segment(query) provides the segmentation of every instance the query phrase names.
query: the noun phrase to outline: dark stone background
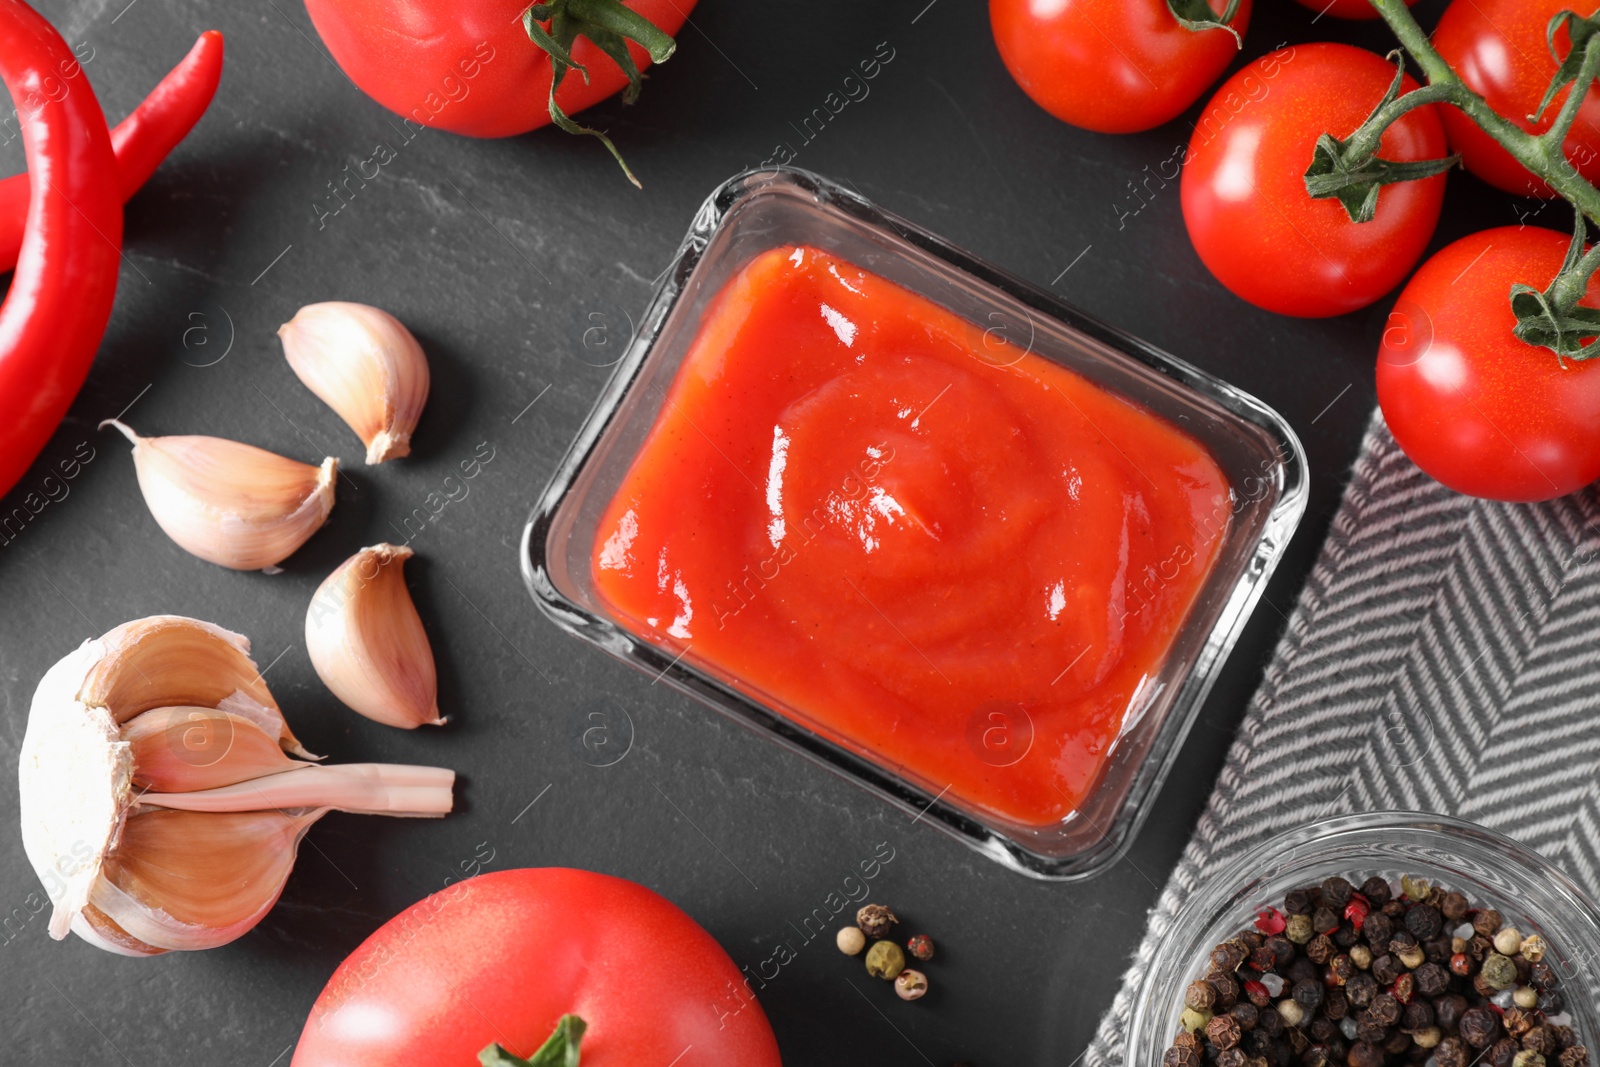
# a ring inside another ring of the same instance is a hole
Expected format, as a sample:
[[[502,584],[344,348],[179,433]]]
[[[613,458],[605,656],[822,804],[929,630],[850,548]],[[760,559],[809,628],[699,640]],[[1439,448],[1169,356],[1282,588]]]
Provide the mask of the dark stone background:
[[[611,130],[646,185],[633,191],[598,145],[547,131],[499,142],[423,133],[320,230],[312,206],[342,169],[397,138],[387,116],[331,66],[296,0],[55,0],[42,7],[70,41],[94,48],[86,69],[109,115],[119,120],[207,27],[228,35],[227,73],[212,111],[129,207],[122,288],[97,364],[70,415],[4,511],[85,441],[96,458],[0,555],[0,760],[13,765],[36,679],[76,644],[130,618],[161,612],[191,614],[248,634],[291,723],[310,748],[338,759],[437,763],[461,771],[460,812],[436,823],[331,815],[313,830],[279,906],[253,933],[223,950],[134,961],[47,937],[44,916],[8,927],[0,951],[0,1059],[10,1063],[286,1065],[309,1005],[339,960],[382,922],[492,850],[488,869],[569,864],[638,879],[677,901],[752,969],[882,841],[896,852],[872,892],[941,943],[927,1000],[906,1006],[819,940],[800,949],[762,996],[789,1064],[1071,1064],[1085,1046],[1160,885],[1181,849],[1327,524],[1373,400],[1371,363],[1388,304],[1333,321],[1289,321],[1246,306],[1215,284],[1187,245],[1174,184],[1118,226],[1133,182],[1174,154],[1197,114],[1146,134],[1114,139],[1068,128],[1031,104],[1007,77],[990,41],[984,5],[968,0],[743,4],[705,0],[637,106],[600,105],[586,119]],[[562,634],[536,614],[518,575],[517,544],[526,513],[604,382],[608,362],[705,194],[736,170],[756,163],[883,41],[895,54],[870,89],[800,151],[796,163],[855,185],[866,196],[1253,392],[1283,413],[1305,439],[1314,476],[1310,513],[1191,736],[1143,836],[1114,870],[1087,884],[1032,883]],[[275,577],[228,572],[185,555],[159,532],[140,500],[125,442],[94,427],[126,408],[141,432],[225,434],[305,459],[337,453],[346,465],[331,523]],[[400,733],[347,712],[318,683],[302,647],[304,607],[321,576],[358,546],[385,539],[483,441],[496,458],[413,544],[410,581],[438,653],[447,729]],[[301,304],[326,299],[362,300],[393,310],[416,331],[433,359],[434,388],[412,459],[370,470],[353,435],[291,375],[273,333]],[[1321,22],[1289,0],[1259,0],[1245,56],[1326,35],[1387,49],[1383,28]],[[23,914],[38,885],[21,852],[12,795],[0,793],[0,913]],[[1456,175],[1438,241],[1516,220],[1511,203]],[[614,767],[591,767],[577,741],[594,712],[632,718],[633,749]],[[1426,0],[1417,10],[1430,23],[1443,3]]]

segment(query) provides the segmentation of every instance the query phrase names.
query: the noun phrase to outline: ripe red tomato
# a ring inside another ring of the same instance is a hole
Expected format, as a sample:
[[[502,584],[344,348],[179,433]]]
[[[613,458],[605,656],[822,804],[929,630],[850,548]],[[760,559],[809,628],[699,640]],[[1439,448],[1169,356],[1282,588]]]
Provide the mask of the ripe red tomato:
[[[1441,18],[1431,40],[1462,79],[1504,117],[1532,133],[1547,130],[1571,88],[1562,89],[1537,125],[1526,121],[1538,105],[1558,69],[1547,42],[1547,24],[1562,9],[1591,14],[1598,5],[1567,0],[1454,0]],[[1530,173],[1459,110],[1444,106],[1441,111],[1449,143],[1462,155],[1465,168],[1496,187],[1518,195],[1548,197],[1556,195],[1544,182]],[[1565,155],[1589,182],[1600,181],[1600,92],[1590,88],[1564,145]],[[1570,37],[1564,26],[1555,42],[1564,56],[1570,49]]]
[[[1352,20],[1367,20],[1379,18],[1378,13],[1369,0],[1297,0],[1300,4],[1323,15]],[[1408,7],[1414,5],[1418,0],[1405,0]]]
[[[527,0],[483,0],[471,4],[441,0],[305,0],[312,22],[335,60],[355,84],[384,107],[418,123],[477,137],[504,137],[549,124],[550,57],[530,41],[518,16],[529,6]],[[557,103],[569,116],[620,91],[628,82],[621,69],[586,38],[580,36],[572,50],[573,58],[589,70],[588,85],[577,71],[570,72],[557,91]],[[696,0],[625,0],[626,4],[671,36],[679,31]],[[650,59],[640,46],[629,43],[629,52],[642,71]]]
[[[1219,89],[1193,132],[1181,181],[1182,210],[1189,235],[1198,255],[1217,278],[1239,297],[1279,314],[1316,317],[1346,313],[1368,305],[1398,284],[1420,257],[1437,224],[1444,191],[1444,175],[1387,186],[1380,193],[1374,220],[1355,224],[1337,199],[1311,199],[1303,184],[1317,138],[1323,131],[1344,139],[1359,126],[1383,96],[1395,73],[1392,64],[1372,53],[1342,44],[1318,43],[1275,51],[1241,70]],[[1437,158],[1447,154],[1444,134],[1431,106],[1409,112],[1384,132],[1379,155],[1398,162]],[[1403,91],[1417,87],[1408,77]]]
[[[1521,342],[1511,333],[1516,320],[1509,304],[1510,286],[1519,282],[1543,289],[1559,271],[1570,238],[1538,227],[1505,227],[1470,235],[1441,250],[1419,269],[1399,298],[1380,346],[1376,378],[1380,406],[1391,431],[1403,450],[1428,474],[1457,492],[1506,501],[1538,501],[1570,493],[1600,478],[1600,361],[1561,362],[1551,351]],[[1600,283],[1592,282],[1583,304],[1600,306]]]
[[[1040,106],[1071,125],[1106,133],[1136,132],[1158,126],[1178,116],[1219,76],[1239,50],[1235,37],[1224,29],[1188,30],[1177,21],[1164,0],[989,0],[991,28],[1003,62],[1019,86]],[[1231,25],[1242,36],[1248,27],[1252,0],[1243,0]],[[1226,8],[1226,0],[1210,0],[1211,9],[1220,15]]]
[[[709,934],[678,908],[649,889],[623,879],[577,870],[543,867],[481,874],[432,895],[388,921],[339,966],[311,1010],[290,1067],[468,1067],[492,1042],[525,1059],[542,1046],[565,1014],[576,1014],[588,1024],[580,1046],[582,1067],[637,1067],[646,1063],[683,1067],[781,1067],[775,1038],[741,971]]]

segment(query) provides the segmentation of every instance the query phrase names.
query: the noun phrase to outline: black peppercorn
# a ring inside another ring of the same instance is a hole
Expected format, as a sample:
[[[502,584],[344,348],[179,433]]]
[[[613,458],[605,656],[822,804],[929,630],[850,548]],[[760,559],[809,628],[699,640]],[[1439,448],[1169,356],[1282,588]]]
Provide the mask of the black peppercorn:
[[[1307,1032],[1312,1041],[1320,1045],[1325,1043],[1332,1039],[1337,1031],[1337,1026],[1332,1020],[1319,1016],[1311,1021],[1307,1028]]]
[[[1270,946],[1265,943],[1252,951],[1248,959],[1249,966],[1260,972],[1275,971],[1278,965],[1276,954]]]
[[[1290,890],[1285,897],[1284,911],[1289,915],[1302,914],[1309,915],[1320,902],[1321,894],[1320,888],[1309,887]]]
[[[1456,891],[1452,891],[1445,894],[1441,904],[1441,911],[1443,918],[1452,923],[1460,923],[1467,915],[1470,909],[1470,903],[1465,895]]]
[[[1282,1032],[1283,1023],[1277,1010],[1269,1007],[1260,1010],[1257,1022],[1258,1030],[1270,1036],[1276,1036]]]
[[[1324,880],[1322,884],[1322,891],[1324,903],[1336,909],[1342,909],[1349,901],[1354,890],[1352,884],[1343,877],[1334,876]]]
[[[1293,1000],[1307,1011],[1308,1015],[1314,1012],[1322,1003],[1325,996],[1325,989],[1321,982],[1313,979],[1306,979],[1295,983],[1292,993]]]
[[[1197,1011],[1207,1011],[1216,1003],[1216,992],[1211,984],[1203,980],[1197,980],[1189,985],[1186,990],[1184,1000],[1186,1006]]]
[[[856,924],[870,941],[888,937],[893,926],[899,921],[892,911],[885,906],[877,904],[867,904],[857,911]]]
[[[1470,1058],[1464,1043],[1457,1037],[1445,1037],[1435,1051],[1435,1057],[1438,1067],[1467,1067]]]
[[[1261,946],[1266,939],[1266,935],[1254,929],[1247,929],[1235,935],[1235,939],[1243,943],[1248,949],[1252,951]]]
[[[1222,974],[1207,980],[1216,993],[1216,1004],[1223,1010],[1229,1009],[1237,1002],[1240,992],[1240,987],[1236,978],[1231,974]]]
[[[1512,1067],[1519,1048],[1518,1043],[1506,1037],[1494,1043],[1485,1058],[1489,1067]]]
[[[1347,982],[1344,991],[1352,1006],[1359,1009],[1367,1007],[1379,990],[1379,982],[1369,973],[1363,972],[1355,975]]]
[[[1267,1058],[1271,1054],[1274,1044],[1272,1036],[1259,1029],[1248,1031],[1242,1041],[1241,1046],[1250,1058]]]
[[[1384,912],[1375,912],[1369,915],[1363,926],[1363,932],[1368,942],[1375,950],[1386,949],[1388,943],[1394,930],[1393,920]]]
[[[1373,876],[1364,881],[1360,890],[1375,909],[1380,909],[1392,900],[1392,891],[1387,880],[1377,876]]]
[[[1196,1050],[1175,1045],[1164,1052],[1162,1062],[1164,1067],[1201,1067],[1204,1061],[1202,1055]]]
[[[1297,950],[1295,944],[1286,937],[1280,935],[1269,938],[1265,943],[1265,947],[1271,950],[1275,963],[1275,969],[1287,966],[1294,960]]]
[[[1447,964],[1453,952],[1453,939],[1447,936],[1440,936],[1423,943],[1427,961],[1442,965]]]
[[[1407,929],[1418,941],[1425,941],[1438,936],[1443,927],[1443,918],[1439,910],[1430,905],[1422,904],[1412,908],[1406,913],[1404,921]]]
[[[1563,1050],[1575,1046],[1577,1042],[1575,1031],[1569,1026],[1552,1024],[1547,1022],[1546,1026],[1556,1035],[1558,1047]]]
[[[1554,1057],[1560,1050],[1557,1037],[1553,1031],[1542,1026],[1535,1026],[1522,1036],[1522,1047],[1527,1050],[1538,1053],[1548,1058]]]
[[[1554,989],[1559,984],[1559,976],[1553,967],[1546,961],[1541,960],[1531,964],[1529,982],[1535,989],[1542,990]]]
[[[1223,1050],[1233,1049],[1238,1045],[1242,1035],[1242,1029],[1239,1020],[1231,1014],[1217,1015],[1209,1021],[1204,1028],[1207,1037],[1214,1045]]]
[[[1447,1033],[1455,1032],[1462,1016],[1469,1006],[1466,998],[1457,992],[1436,999],[1434,1006],[1437,1024]]]
[[[1400,974],[1400,966],[1392,955],[1385,954],[1374,958],[1370,971],[1372,975],[1380,985],[1391,985]]]
[[[1403,1012],[1403,1008],[1400,1002],[1392,995],[1388,993],[1380,993],[1375,997],[1367,1010],[1369,1015],[1381,1024],[1387,1027],[1391,1027],[1399,1023]]]
[[[1349,1067],[1384,1067],[1385,1062],[1383,1050],[1376,1045],[1366,1041],[1358,1041],[1351,1046],[1347,1055],[1346,1062]]]
[[[1330,934],[1339,928],[1340,920],[1338,914],[1330,908],[1325,905],[1315,910],[1312,917],[1313,928],[1316,933],[1325,934]]]
[[[1223,973],[1230,973],[1236,970],[1248,955],[1248,951],[1242,942],[1235,939],[1217,945],[1212,951],[1210,959],[1214,968]]]
[[[1432,998],[1444,993],[1450,985],[1450,976],[1446,968],[1435,962],[1428,962],[1414,971],[1415,989],[1423,995]]]
[[[1500,1020],[1502,1026],[1509,1036],[1519,1039],[1533,1027],[1534,1021],[1524,1009],[1512,1007],[1504,1010]]]
[[[1493,1009],[1486,1007],[1474,1007],[1463,1014],[1458,1025],[1461,1037],[1472,1047],[1480,1049],[1488,1048],[1498,1037],[1501,1029],[1499,1017]]]
[[[1357,1040],[1382,1045],[1390,1035],[1390,1028],[1374,1017],[1369,1010],[1361,1013],[1355,1018],[1355,1036]]]
[[[1324,934],[1319,934],[1306,944],[1304,951],[1307,957],[1313,962],[1319,965],[1325,964],[1336,954],[1336,948],[1331,938]]]
[[[1560,1014],[1564,1009],[1564,996],[1559,990],[1540,990],[1537,998],[1536,1009],[1547,1016]]]
[[[1331,989],[1327,992],[1322,1008],[1322,1013],[1328,1018],[1338,1022],[1349,1014],[1350,1008],[1344,989],[1340,987]]]
[[[1247,1031],[1251,1030],[1256,1026],[1259,1016],[1259,1009],[1252,1003],[1245,1001],[1236,1005],[1231,1011],[1232,1017],[1236,1019],[1241,1029]]]
[[[1401,1023],[1403,1029],[1410,1031],[1418,1031],[1427,1029],[1435,1024],[1435,1014],[1431,1001],[1417,999],[1406,1005],[1403,1012]]]
[[[1503,924],[1503,918],[1497,910],[1491,909],[1484,909],[1472,918],[1472,924],[1477,934],[1492,938],[1501,928]]]
[[[1217,1062],[1217,1067],[1244,1067],[1246,1057],[1242,1051],[1236,1048],[1222,1050],[1218,1055]]]
[[[1320,981],[1321,973],[1320,969],[1308,959],[1302,957],[1295,960],[1287,970],[1285,976],[1292,983],[1308,980],[1316,980]]]
[[[1347,950],[1361,941],[1361,934],[1348,922],[1344,922],[1332,936],[1334,943],[1342,950]]]
[[[1404,914],[1408,908],[1408,904],[1403,900],[1392,900],[1382,908],[1382,912],[1392,920],[1399,920],[1403,919]]]
[[[1385,1051],[1394,1056],[1404,1055],[1413,1045],[1411,1036],[1402,1032],[1395,1032],[1384,1045]]]
[[[1562,1051],[1558,1059],[1559,1067],[1589,1067],[1590,1059],[1588,1049],[1581,1045],[1575,1045]]]

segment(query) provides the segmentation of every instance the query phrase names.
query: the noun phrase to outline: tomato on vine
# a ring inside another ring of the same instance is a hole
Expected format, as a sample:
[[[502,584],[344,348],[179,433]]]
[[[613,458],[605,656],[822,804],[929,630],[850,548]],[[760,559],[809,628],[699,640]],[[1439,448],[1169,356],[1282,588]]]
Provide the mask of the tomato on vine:
[[[1536,124],[1527,118],[1537,110],[1559,67],[1547,39],[1547,26],[1557,13],[1568,9],[1590,14],[1600,5],[1569,0],[1455,0],[1444,12],[1432,36],[1433,46],[1467,86],[1481,95],[1493,110],[1528,133],[1541,133],[1550,128],[1571,87],[1560,90]],[[1465,168],[1500,189],[1522,196],[1554,197],[1555,192],[1510,155],[1462,111],[1444,107],[1442,116],[1451,147],[1462,156]],[[1600,180],[1600,93],[1591,86],[1563,143],[1564,155],[1590,183]],[[1554,45],[1564,57],[1572,49],[1569,28],[1563,25],[1555,34]]]
[[[1228,289],[1253,304],[1286,315],[1317,317],[1346,313],[1368,305],[1399,284],[1421,256],[1434,231],[1442,206],[1444,174],[1382,186],[1370,221],[1355,223],[1338,198],[1312,199],[1305,178],[1322,133],[1343,137],[1360,128],[1396,79],[1396,68],[1374,53],[1343,44],[1319,43],[1278,50],[1239,71],[1219,89],[1202,115],[1191,139],[1181,182],[1182,211],[1190,239],[1203,262]],[[1445,136],[1432,104],[1406,112],[1384,130],[1377,148],[1382,162],[1406,164],[1438,159],[1446,150]],[[1417,87],[1408,76],[1397,84],[1403,94]]]
[[[1086,129],[1108,133],[1138,132],[1166,123],[1187,109],[1217,78],[1236,55],[1249,22],[1252,0],[1077,0],[1042,3],[1037,0],[990,0],[989,11],[993,35],[1002,59],[1015,81],[1035,102],[1061,120]]]
[[[1537,227],[1506,227],[1473,234],[1450,245],[1425,262],[1403,291],[1380,344],[1376,376],[1379,402],[1390,431],[1406,454],[1433,478],[1457,492],[1504,501],[1538,501],[1565,495],[1600,478],[1600,360],[1561,360],[1549,349],[1527,344],[1512,334],[1517,319],[1506,296],[1513,284],[1545,285],[1561,270],[1570,239],[1563,234]],[[1582,306],[1600,307],[1600,281],[1591,279]]]

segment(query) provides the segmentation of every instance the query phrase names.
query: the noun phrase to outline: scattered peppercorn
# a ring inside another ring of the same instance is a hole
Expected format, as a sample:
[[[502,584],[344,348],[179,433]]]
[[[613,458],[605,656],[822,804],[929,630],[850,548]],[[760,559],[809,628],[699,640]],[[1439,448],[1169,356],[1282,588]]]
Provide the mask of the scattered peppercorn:
[[[910,938],[907,942],[906,949],[909,955],[918,960],[925,962],[933,958],[935,951],[934,944],[931,938],[923,934],[918,934]]]
[[[926,976],[920,971],[912,969],[904,969],[895,977],[894,982],[896,994],[903,1000],[910,1001],[919,999],[928,992],[928,982]]]
[[[1493,1008],[1481,1006],[1468,1010],[1461,1018],[1459,1025],[1461,1037],[1472,1047],[1481,1049],[1489,1047],[1498,1037],[1500,1030],[1499,1017]]]
[[[877,940],[889,936],[892,928],[899,920],[889,908],[878,904],[867,904],[857,911],[856,924],[868,939]]]
[[[860,954],[866,946],[866,936],[859,928],[854,926],[841,928],[836,935],[836,944],[840,951],[847,955],[854,956]]]
[[[891,941],[880,940],[873,943],[867,951],[865,963],[867,972],[874,977],[889,980],[895,979],[906,967],[905,955],[899,945]]]

